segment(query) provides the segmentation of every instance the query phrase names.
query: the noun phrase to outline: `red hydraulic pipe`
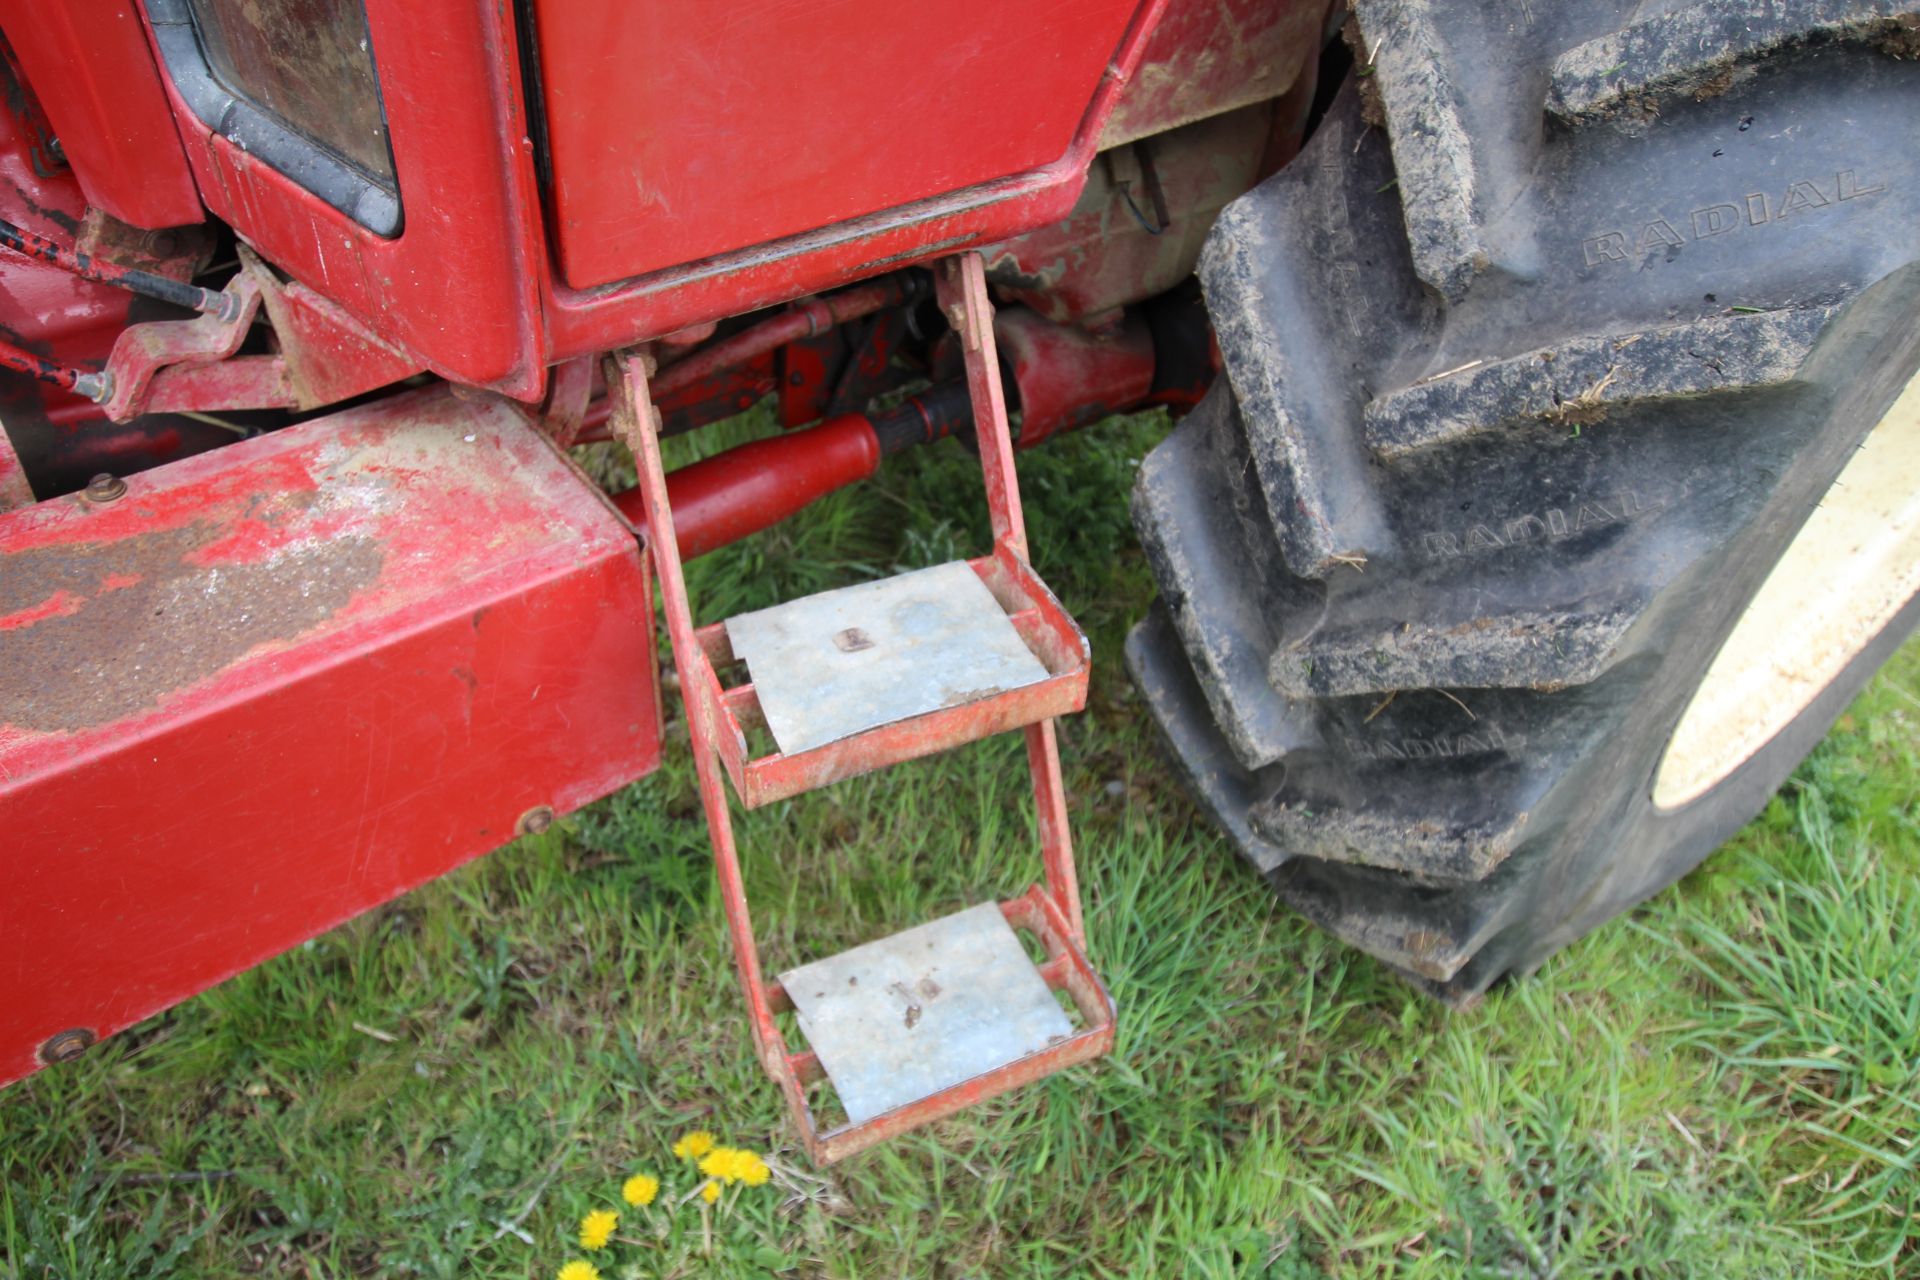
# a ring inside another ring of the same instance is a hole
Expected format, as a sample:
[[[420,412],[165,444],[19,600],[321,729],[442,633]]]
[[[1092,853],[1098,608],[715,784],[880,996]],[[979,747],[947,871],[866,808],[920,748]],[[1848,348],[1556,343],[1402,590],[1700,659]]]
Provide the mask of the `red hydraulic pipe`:
[[[749,363],[792,342],[804,340],[837,326],[911,300],[923,290],[921,279],[910,274],[889,276],[833,294],[798,302],[788,310],[719,341],[696,348],[690,354],[667,365],[651,380],[650,388],[657,404],[721,371]],[[607,426],[612,406],[596,376],[595,392],[588,404],[575,443],[590,443],[610,439]]]
[[[970,421],[970,405],[963,383],[932,388],[873,418],[860,414],[843,415],[808,428],[745,444],[669,473],[666,480],[682,560],[694,558],[770,527],[830,493],[872,475],[884,456],[941,438]],[[642,490],[636,487],[614,496],[613,502],[636,527],[644,523]]]
[[[873,474],[883,454],[873,426],[864,415],[852,414],[831,419],[817,426],[742,445],[670,473],[667,478],[676,536],[683,560],[696,557],[770,527],[831,492]],[[615,503],[635,525],[643,523],[642,492],[636,487],[615,496]]]
[[[812,337],[838,325],[903,302],[915,292],[915,281],[905,276],[895,275],[822,297],[809,299],[774,317],[721,340],[698,349],[682,359],[665,366],[652,381],[651,392],[658,400],[713,373],[793,342]]]

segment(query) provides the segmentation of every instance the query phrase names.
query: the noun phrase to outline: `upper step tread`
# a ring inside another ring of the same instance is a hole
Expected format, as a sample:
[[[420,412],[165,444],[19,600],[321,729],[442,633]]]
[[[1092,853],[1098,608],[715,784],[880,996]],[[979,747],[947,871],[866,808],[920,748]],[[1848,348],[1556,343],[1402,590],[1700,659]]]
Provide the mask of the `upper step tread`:
[[[767,725],[781,751],[791,755],[847,738],[869,729],[1045,681],[1050,677],[979,576],[964,562],[957,561],[813,595],[731,618],[726,625],[735,656],[746,662]]]

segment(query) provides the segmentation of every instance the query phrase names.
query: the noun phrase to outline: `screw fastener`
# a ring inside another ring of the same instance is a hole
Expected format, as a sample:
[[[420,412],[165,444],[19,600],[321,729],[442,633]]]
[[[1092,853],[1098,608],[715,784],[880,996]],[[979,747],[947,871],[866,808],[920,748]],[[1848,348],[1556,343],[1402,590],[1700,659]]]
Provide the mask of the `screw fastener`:
[[[80,372],[75,375],[72,388],[75,393],[103,405],[112,399],[114,383],[112,373],[106,369],[96,372]]]
[[[90,501],[103,504],[115,501],[124,496],[128,490],[124,480],[109,474],[103,473],[94,476],[88,483],[84,491],[85,497]]]
[[[49,1064],[70,1061],[78,1057],[97,1040],[93,1031],[83,1028],[74,1028],[59,1032],[45,1040],[38,1051],[42,1061]]]
[[[521,815],[515,825],[516,835],[537,835],[549,829],[555,818],[554,810],[549,806],[543,805],[530,809]]]

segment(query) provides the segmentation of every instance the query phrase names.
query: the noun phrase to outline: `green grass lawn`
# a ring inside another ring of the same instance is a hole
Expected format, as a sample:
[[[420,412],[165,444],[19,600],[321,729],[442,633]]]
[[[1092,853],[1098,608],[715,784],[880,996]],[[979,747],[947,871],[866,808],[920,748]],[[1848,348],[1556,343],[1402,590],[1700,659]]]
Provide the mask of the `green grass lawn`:
[[[1116,1053],[819,1174],[795,1151],[777,1095],[752,1058],[680,724],[664,770],[546,833],[494,854],[0,1094],[0,1277],[549,1276],[579,1252],[575,1224],[639,1170],[669,1186],[597,1259],[605,1276],[1688,1276],[1920,1275],[1920,648],[1909,645],[1756,821],[1684,883],[1463,1014],[1450,1014],[1288,913],[1193,810],[1164,763],[1119,659],[1121,639],[1152,593],[1124,515],[1134,466],[1165,426],[1144,418],[1066,439],[1022,460],[1037,566],[1094,639],[1090,707],[1060,729],[1094,957],[1121,1010]],[[1039,873],[1017,735],[737,817],[749,892],[771,971],[1027,886]],[[951,442],[893,464],[880,480],[692,568],[692,591],[703,619],[985,547],[977,467]],[[695,1127],[770,1156],[774,1182],[731,1192],[710,1215],[678,1199],[698,1182],[667,1146]],[[737,440],[750,422],[674,443],[678,459]]]

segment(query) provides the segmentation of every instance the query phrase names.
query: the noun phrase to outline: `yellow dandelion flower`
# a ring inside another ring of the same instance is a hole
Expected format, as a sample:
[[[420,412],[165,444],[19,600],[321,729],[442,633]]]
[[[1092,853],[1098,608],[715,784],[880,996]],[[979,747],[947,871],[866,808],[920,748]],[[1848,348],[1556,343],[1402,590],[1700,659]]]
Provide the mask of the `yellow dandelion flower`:
[[[585,1260],[573,1260],[562,1266],[557,1275],[557,1280],[601,1280],[601,1272],[594,1266]]]
[[[736,1151],[731,1148],[715,1148],[701,1159],[701,1173],[707,1174],[708,1178],[718,1178],[730,1186],[738,1182],[748,1165],[759,1157],[752,1151]]]
[[[739,1149],[727,1149],[724,1176],[728,1182],[738,1181],[747,1182],[750,1177],[759,1176],[759,1172],[766,1168],[759,1155],[749,1150]],[[761,1182],[765,1181],[765,1177],[760,1177]]]
[[[637,1174],[627,1179],[620,1190],[624,1201],[632,1206],[643,1207],[651,1204],[657,1196],[660,1184],[656,1178],[643,1174]]]
[[[672,1145],[672,1155],[682,1159],[698,1159],[713,1150],[715,1143],[712,1134],[704,1130],[689,1132],[683,1135]]]
[[[588,1213],[580,1222],[579,1239],[582,1247],[589,1250],[599,1250],[605,1248],[618,1224],[618,1213],[608,1210],[596,1210]]]
[[[700,1195],[705,1202],[710,1205],[716,1202],[721,1193],[721,1188],[719,1183],[709,1178],[700,1189]]]
[[[771,1170],[762,1157],[750,1151],[739,1152],[741,1158],[736,1162],[738,1179],[747,1186],[754,1187],[764,1185],[770,1180]]]

